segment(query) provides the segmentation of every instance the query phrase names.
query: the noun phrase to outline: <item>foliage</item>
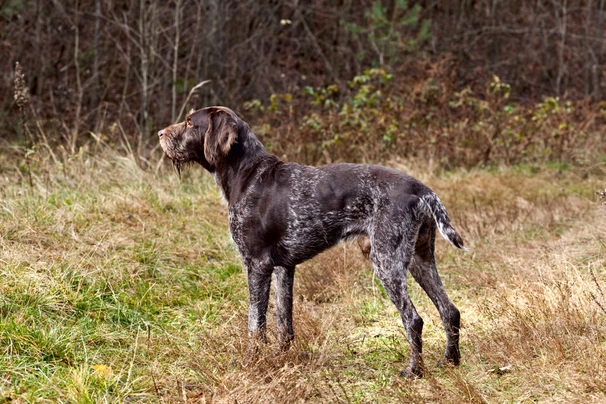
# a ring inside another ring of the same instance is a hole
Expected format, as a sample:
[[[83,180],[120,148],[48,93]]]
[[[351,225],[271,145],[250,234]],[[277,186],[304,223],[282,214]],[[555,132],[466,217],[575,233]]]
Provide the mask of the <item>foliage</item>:
[[[519,103],[511,99],[512,87],[495,75],[487,84],[484,92],[476,95],[470,86],[458,91],[453,91],[446,80],[437,81],[431,77],[413,87],[403,86],[399,76],[403,72],[389,72],[384,69],[368,69],[348,82],[345,88],[334,84],[322,87],[307,86],[299,93],[273,96],[284,99],[283,103],[270,102],[270,107],[263,109],[261,101],[255,99],[256,111],[249,108],[254,120],[266,126],[269,118],[276,130],[268,132],[266,127],[263,137],[272,137],[272,146],[278,154],[311,163],[337,161],[379,161],[388,157],[422,157],[437,161],[446,167],[506,164],[555,160],[571,162],[581,162],[597,158],[606,151],[599,126],[592,117],[598,115],[599,109],[584,102],[575,102],[554,97],[547,97],[533,105]],[[274,116],[288,110],[288,120],[274,120]],[[289,139],[290,134],[296,135],[296,139]]]
[[[392,66],[401,61],[404,56],[419,49],[419,44],[423,41],[430,39],[430,20],[420,18],[421,6],[417,4],[410,8],[407,0],[396,0],[390,16],[387,9],[379,0],[373,2],[370,8],[365,12],[368,22],[363,26],[350,22],[345,26],[352,34],[353,38],[357,39],[363,35],[370,45],[370,51],[374,56],[372,64],[382,67],[386,65]],[[366,58],[363,50],[357,56],[361,61]],[[416,33],[410,30],[419,27]]]

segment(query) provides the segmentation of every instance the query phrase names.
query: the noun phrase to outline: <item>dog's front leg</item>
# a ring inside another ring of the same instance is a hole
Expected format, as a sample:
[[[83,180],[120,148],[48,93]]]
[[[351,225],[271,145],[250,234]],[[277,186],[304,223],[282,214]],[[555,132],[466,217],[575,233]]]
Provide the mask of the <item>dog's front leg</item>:
[[[249,304],[249,309],[248,322],[249,336],[252,340],[266,342],[266,315],[268,304],[271,280],[271,276],[273,267],[267,264],[257,262],[247,265],[248,274]]]
[[[275,267],[274,271],[276,299],[276,318],[278,337],[280,348],[284,350],[288,349],[290,342],[294,339],[293,322],[292,318],[293,304],[294,267],[290,268],[282,267]]]

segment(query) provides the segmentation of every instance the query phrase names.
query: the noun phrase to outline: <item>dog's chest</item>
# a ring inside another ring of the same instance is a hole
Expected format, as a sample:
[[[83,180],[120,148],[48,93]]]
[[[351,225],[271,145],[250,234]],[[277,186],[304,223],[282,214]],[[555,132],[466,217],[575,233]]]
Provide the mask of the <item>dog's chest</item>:
[[[247,213],[245,207],[241,210],[236,207],[230,207],[228,214],[229,222],[229,226],[231,237],[239,251],[241,255],[246,255],[245,240],[245,228],[251,225],[247,221]]]

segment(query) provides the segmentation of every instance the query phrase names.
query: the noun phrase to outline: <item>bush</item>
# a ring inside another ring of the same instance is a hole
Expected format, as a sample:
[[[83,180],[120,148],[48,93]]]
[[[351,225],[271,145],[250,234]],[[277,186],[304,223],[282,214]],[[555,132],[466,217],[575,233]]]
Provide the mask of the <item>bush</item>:
[[[528,105],[510,100],[511,86],[495,76],[486,84],[484,93],[477,94],[469,87],[457,91],[448,78],[440,74],[440,65],[432,67],[433,72],[419,80],[416,74],[405,76],[402,71],[392,73],[380,68],[368,69],[348,82],[347,88],[334,84],[322,87],[307,87],[292,94],[273,94],[265,108],[259,99],[244,104],[246,118],[251,122],[270,151],[293,160],[314,164],[341,161],[374,162],[396,157],[432,159],[445,167],[486,165],[552,161],[581,162],[603,154],[606,148],[599,131],[602,109],[583,101],[574,102],[556,97],[546,97],[540,102]]]

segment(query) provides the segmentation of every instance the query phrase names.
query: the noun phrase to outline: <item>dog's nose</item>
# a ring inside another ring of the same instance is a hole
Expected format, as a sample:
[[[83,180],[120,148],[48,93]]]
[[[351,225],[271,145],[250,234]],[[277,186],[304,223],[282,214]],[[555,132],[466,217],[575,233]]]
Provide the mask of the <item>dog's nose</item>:
[[[159,138],[163,138],[162,137],[164,134],[164,130],[160,130],[158,133]]]

